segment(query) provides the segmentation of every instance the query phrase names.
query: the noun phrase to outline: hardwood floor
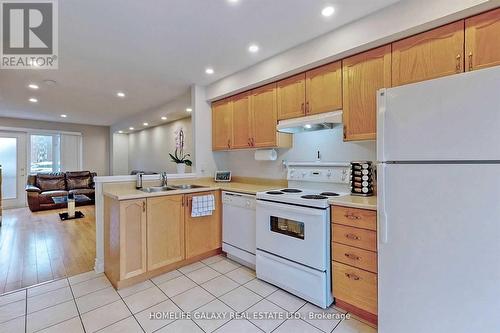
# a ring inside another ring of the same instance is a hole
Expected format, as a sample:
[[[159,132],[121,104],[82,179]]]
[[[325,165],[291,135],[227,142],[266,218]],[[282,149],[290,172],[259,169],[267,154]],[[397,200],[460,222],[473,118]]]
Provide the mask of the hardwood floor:
[[[85,206],[77,208],[84,213],[85,218],[61,222],[58,215],[61,209],[33,213],[27,208],[4,210],[0,230],[0,294],[6,292],[46,281],[79,274],[93,269],[95,256],[95,211],[94,206]]]

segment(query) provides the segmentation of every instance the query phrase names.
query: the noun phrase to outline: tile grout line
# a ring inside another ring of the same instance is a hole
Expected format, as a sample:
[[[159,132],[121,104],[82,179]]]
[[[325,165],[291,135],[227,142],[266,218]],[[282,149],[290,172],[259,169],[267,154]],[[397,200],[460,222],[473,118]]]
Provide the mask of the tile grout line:
[[[71,283],[69,280],[69,278],[66,279],[68,279],[68,283],[73,299],[75,306],[77,310],[78,316],[80,320],[80,322],[82,326],[84,333],[86,332],[86,329],[81,316],[80,310],[76,302],[76,299],[74,294],[73,291]]]

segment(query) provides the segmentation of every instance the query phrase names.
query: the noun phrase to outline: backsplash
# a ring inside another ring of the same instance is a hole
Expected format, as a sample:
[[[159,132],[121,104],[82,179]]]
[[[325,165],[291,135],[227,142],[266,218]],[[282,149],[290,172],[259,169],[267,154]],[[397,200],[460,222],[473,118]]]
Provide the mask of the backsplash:
[[[246,150],[226,152],[213,152],[218,170],[231,170],[234,175],[246,177],[277,178],[286,178],[286,170],[283,168],[282,161],[315,161],[317,156],[317,151],[320,151],[322,161],[329,161],[376,160],[376,141],[350,142],[343,142],[343,136],[342,127],[338,125],[335,129],[319,131],[294,134],[294,141],[292,149],[278,149],[278,157],[276,161],[255,161],[254,156],[254,150]]]

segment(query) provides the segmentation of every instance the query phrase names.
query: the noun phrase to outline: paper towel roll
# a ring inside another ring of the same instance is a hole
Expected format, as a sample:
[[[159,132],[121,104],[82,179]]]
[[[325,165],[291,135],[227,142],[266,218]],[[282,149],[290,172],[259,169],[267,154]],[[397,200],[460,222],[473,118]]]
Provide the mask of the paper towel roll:
[[[255,153],[255,160],[260,161],[274,161],[276,160],[278,155],[276,150],[272,149],[265,149],[261,150],[256,150]]]

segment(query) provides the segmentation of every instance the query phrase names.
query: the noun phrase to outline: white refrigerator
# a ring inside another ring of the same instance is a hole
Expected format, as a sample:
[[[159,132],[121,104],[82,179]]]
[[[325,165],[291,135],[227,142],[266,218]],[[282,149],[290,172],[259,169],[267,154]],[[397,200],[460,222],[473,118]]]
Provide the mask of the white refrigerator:
[[[378,91],[377,138],[378,186],[378,333],[500,333],[500,66]]]

